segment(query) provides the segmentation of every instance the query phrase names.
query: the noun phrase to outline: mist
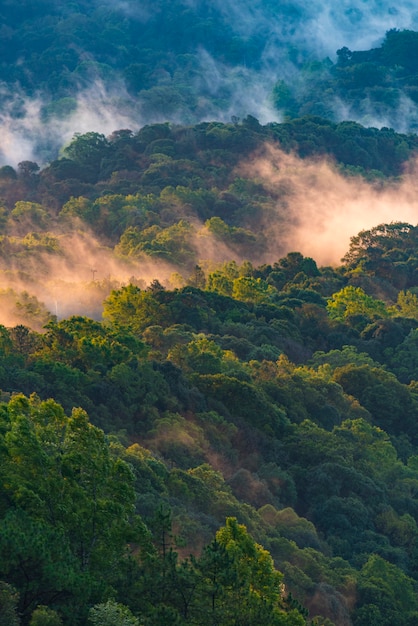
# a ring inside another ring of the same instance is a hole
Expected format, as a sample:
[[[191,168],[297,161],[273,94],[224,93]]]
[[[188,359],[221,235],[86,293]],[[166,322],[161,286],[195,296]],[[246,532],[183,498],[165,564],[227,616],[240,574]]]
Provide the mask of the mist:
[[[390,183],[370,183],[358,176],[352,178],[343,176],[334,164],[327,160],[303,159],[285,153],[271,146],[266,146],[263,154],[240,166],[239,173],[259,181],[278,198],[275,207],[267,213],[263,219],[264,232],[268,243],[266,251],[261,261],[272,262],[292,251],[297,251],[314,259],[319,266],[338,265],[349,248],[350,238],[363,231],[383,223],[404,221],[416,226],[418,222],[418,161],[410,162],[402,180]]]
[[[1,142],[0,147],[0,165],[9,165],[16,166],[20,161],[27,160],[34,161],[42,166],[58,156],[61,148],[70,142],[75,133],[99,132],[109,136],[115,129],[128,128],[138,130],[144,123],[122,84],[114,85],[110,88],[98,79],[90,88],[79,91],[67,105],[71,110],[68,114],[45,115],[49,103],[39,94],[31,98],[21,93],[4,95],[8,88],[3,84],[3,97],[6,101],[0,113]],[[14,114],[17,107],[20,115]]]
[[[355,51],[379,46],[388,29],[418,29],[418,9],[413,1],[402,0],[395,5],[388,0],[335,2],[315,0],[308,4],[298,0],[277,3],[269,0],[215,0],[208,4],[207,0],[178,0],[179,9],[188,8],[196,13],[197,19],[207,15],[226,25],[232,38],[235,34],[248,44],[249,56],[253,54],[251,46],[256,42],[257,67],[247,63],[245,50],[233,66],[208,51],[204,39],[197,43],[193,53],[196,75],[187,75],[187,85],[182,84],[181,69],[178,76],[160,72],[153,76],[153,83],[134,95],[128,94],[122,75],[118,78],[113,69],[108,75],[103,70],[95,77],[92,68],[90,82],[61,100],[74,100],[60,109],[60,102],[51,101],[51,96],[41,92],[28,96],[14,83],[12,88],[4,83],[0,88],[1,107],[0,116],[0,165],[15,165],[24,160],[34,161],[43,166],[58,156],[60,148],[71,140],[75,133],[94,131],[107,135],[120,128],[127,128],[136,131],[146,124],[164,121],[182,124],[191,124],[214,120],[228,122],[233,118],[256,117],[262,124],[281,121],[281,113],[274,108],[271,98],[272,90],[278,79],[304,82],[298,68],[304,61],[331,59],[335,62],[337,49],[346,46]],[[342,102],[335,100],[329,103],[336,120],[352,119],[369,126],[389,126],[400,132],[407,132],[418,125],[418,111],[416,105],[405,96],[394,114],[378,116],[372,105],[365,104],[362,111],[351,110]],[[147,1],[124,0],[116,3],[105,2],[106,9],[130,21],[138,33],[155,19],[164,20],[164,7]],[[155,111],[153,89],[161,89],[160,99],[164,104],[160,113]],[[80,59],[94,60],[89,53],[79,49]],[[64,10],[67,17],[72,13],[68,8]],[[170,93],[176,94],[170,104]],[[44,114],[52,107],[52,113]]]
[[[288,1],[283,3],[267,2],[260,0],[215,0],[215,5],[225,18],[240,35],[251,36],[260,32],[279,48],[283,43],[296,45],[305,52],[309,52],[320,58],[326,56],[335,57],[336,50],[344,46],[357,50],[369,49],[379,44],[386,31],[393,28],[404,29],[414,29],[418,27],[418,11],[415,1],[403,0],[395,4],[389,0],[374,0],[366,2],[362,0],[345,0],[336,3],[329,0],[313,0],[308,3],[298,0]]]
[[[23,94],[13,95],[9,94],[0,113],[1,140],[0,145],[0,166],[9,165],[16,167],[20,161],[33,161],[42,167],[58,157],[63,146],[68,145],[76,133],[98,132],[108,136],[115,130],[126,129],[136,132],[144,125],[169,121],[174,124],[195,123],[215,120],[227,123],[234,117],[243,118],[249,115],[256,116],[263,125],[271,121],[281,122],[281,114],[275,110],[269,98],[270,86],[264,75],[242,68],[231,68],[217,62],[204,50],[200,50],[198,56],[202,72],[197,87],[205,94],[193,108],[186,102],[162,114],[146,104],[147,92],[143,94],[144,101],[132,99],[122,82],[109,86],[99,79],[88,89],[84,89],[77,93],[73,99],[64,99],[64,103],[72,109],[70,113],[44,115],[48,108],[48,100],[43,101],[41,93],[31,99]],[[212,101],[221,97],[222,106],[218,106]],[[243,90],[243,84],[251,85],[251,89]],[[19,115],[14,114],[18,107]],[[8,87],[3,86],[4,93]]]
[[[333,162],[325,159],[302,159],[292,154],[287,154],[269,144],[236,168],[235,175],[251,179],[262,185],[270,197],[259,210],[257,231],[263,235],[265,245],[261,253],[259,244],[255,250],[249,246],[233,247],[213,236],[204,225],[191,215],[192,232],[190,244],[195,250],[194,261],[209,272],[226,261],[234,260],[239,264],[248,259],[256,266],[265,263],[274,263],[290,252],[296,251],[314,259],[319,266],[338,266],[350,245],[350,238],[365,230],[383,223],[403,221],[414,225],[418,224],[418,161],[411,161],[400,180],[369,182],[358,176],[344,177]],[[144,256],[140,258],[121,258],[116,256],[113,249],[106,246],[84,228],[68,234],[54,233],[58,248],[53,254],[33,249],[23,259],[8,257],[0,264],[0,290],[12,289],[16,292],[27,292],[37,298],[51,314],[61,319],[74,315],[85,315],[97,320],[101,319],[104,301],[112,290],[130,282],[144,289],[155,279],[170,289],[186,284],[191,270]],[[0,322],[9,326],[23,322],[11,305],[1,311]]]
[[[299,0],[288,0],[279,3],[272,0],[213,0],[209,3],[205,0],[180,0],[178,4],[197,12],[210,9],[211,14],[218,14],[236,34],[246,38],[255,36],[262,37],[266,43],[266,56],[276,53],[282,48],[290,44],[299,47],[302,53],[314,54],[318,59],[326,56],[335,57],[337,49],[345,46],[357,50],[367,49],[379,44],[387,30],[394,28],[401,29],[418,29],[418,9],[414,0],[401,0],[397,3],[387,0],[346,0],[336,3],[331,0],[313,0],[309,3]],[[133,0],[124,0],[112,4],[112,8],[143,23],[162,10],[152,2],[141,2],[140,6]]]
[[[10,257],[0,264],[0,296],[5,296],[4,292],[12,289],[15,295],[29,294],[36,297],[49,313],[59,319],[67,318],[72,315],[83,315],[98,320],[102,319],[103,303],[111,291],[131,282],[145,289],[155,278],[167,284],[175,268],[163,261],[142,259],[121,259],[116,257],[111,249],[106,247],[84,227],[84,232],[77,232],[64,236],[57,235],[59,249],[56,254],[34,253],[23,261]],[[24,311],[17,311],[15,304],[16,300],[10,294],[8,298],[3,297],[0,309],[0,324],[11,326],[23,323],[41,331],[42,320],[35,317],[28,319]]]

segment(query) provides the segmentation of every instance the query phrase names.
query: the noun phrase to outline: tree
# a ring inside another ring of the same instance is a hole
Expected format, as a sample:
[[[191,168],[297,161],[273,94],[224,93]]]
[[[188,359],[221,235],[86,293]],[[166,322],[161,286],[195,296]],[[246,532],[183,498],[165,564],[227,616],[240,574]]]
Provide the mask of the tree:
[[[336,368],[351,364],[356,365],[362,365],[367,364],[373,366],[379,366],[379,364],[372,359],[368,353],[364,352],[359,352],[355,346],[349,345],[344,345],[341,350],[332,350],[328,352],[316,351],[310,360],[310,364],[314,367],[320,368],[326,364],[330,366],[333,371]]]
[[[355,397],[370,413],[375,424],[390,434],[397,434],[406,433],[415,442],[418,435],[416,415],[417,411],[415,402],[409,388],[398,381],[396,376],[380,367],[374,367],[368,364],[360,365],[350,364],[336,369],[333,376],[335,381],[341,385],[346,393]]]
[[[17,224],[23,228],[25,233],[29,229],[46,230],[50,222],[50,217],[46,209],[41,205],[35,202],[17,201],[11,213],[11,217]]]
[[[139,619],[133,615],[129,608],[119,603],[110,600],[105,603],[97,604],[90,609],[88,623],[92,626],[139,626]]]
[[[79,218],[87,222],[92,222],[94,217],[93,204],[89,199],[82,196],[76,197],[72,196],[62,207],[59,216],[61,220],[67,220],[70,224],[74,222],[75,218]]]
[[[49,608],[45,606],[40,606],[35,609],[33,613],[30,621],[29,626],[62,626],[62,621],[60,617],[56,611]]]
[[[260,278],[254,278],[250,276],[241,276],[233,280],[232,297],[240,301],[259,304],[270,300],[272,295],[276,293],[276,289]]]
[[[84,603],[88,602],[92,589],[92,581],[89,576],[81,572],[70,550],[68,539],[61,530],[42,520],[36,519],[29,513],[16,505],[0,518],[0,575],[9,581],[19,593],[18,612],[27,624],[32,613],[40,603],[59,605],[63,613],[72,614],[72,618],[67,622],[72,626],[77,623],[80,614],[85,610]],[[36,494],[31,493],[23,482],[19,496],[21,500],[27,500],[27,508],[37,508]]]
[[[52,400],[42,402],[35,396],[15,395],[1,410],[0,456],[2,495],[10,503],[6,513],[0,520],[0,574],[12,582],[21,593],[20,609],[25,615],[30,614],[36,604],[48,604],[54,599],[65,614],[70,625],[77,620],[93,594],[104,588],[110,578],[116,574],[118,564],[123,561],[128,538],[135,540],[137,521],[134,514],[134,478],[131,467],[121,459],[113,455],[108,441],[103,432],[89,423],[87,413],[76,408],[68,418],[60,406]]]
[[[82,167],[82,172],[83,180],[87,182],[96,182],[100,175],[100,168],[109,151],[110,145],[108,141],[104,135],[96,132],[88,132],[84,134],[76,133],[69,145],[64,148],[63,155],[72,160],[78,165]]]
[[[12,586],[0,580],[0,624],[10,626],[19,626],[20,622],[17,611],[18,598],[18,594]]]
[[[412,624],[417,615],[418,604],[414,587],[414,581],[410,578],[399,568],[375,554],[370,556],[361,571],[358,582],[358,603],[359,607],[354,614],[354,625],[359,626],[369,626],[370,623],[385,626],[391,626],[396,623],[403,624]],[[367,621],[373,615],[373,622]]]
[[[232,414],[245,419],[250,425],[258,427],[266,434],[280,436],[286,428],[288,421],[285,411],[271,400],[261,387],[231,375],[221,374],[205,374],[203,375],[194,375],[193,380],[197,387],[207,396],[223,403]]]
[[[301,614],[296,610],[286,613],[282,596],[282,574],[275,570],[271,554],[251,538],[245,526],[237,522],[236,518],[227,518],[225,526],[218,530],[215,541],[207,548],[201,560],[208,602],[207,613],[212,624],[222,623],[223,626],[247,625],[256,626],[274,625],[303,626],[305,621]]]
[[[418,329],[414,329],[408,334],[404,340],[393,347],[386,350],[385,353],[386,361],[391,371],[395,373],[400,382],[407,384],[417,379],[418,363]]]
[[[17,176],[15,169],[11,166],[9,165],[5,165],[1,167],[0,168],[0,180],[8,179],[15,180],[16,180]]]
[[[404,317],[414,319],[418,321],[418,296],[410,291],[401,290],[398,294],[397,301],[395,305],[389,309],[389,313],[390,313],[395,317]]]
[[[143,291],[138,287],[130,284],[112,292],[109,297],[105,300],[103,314],[105,321],[110,323],[117,328],[127,327],[134,333],[139,333],[145,330],[149,325],[166,325],[166,321],[169,319],[167,307],[166,305],[157,301],[152,292],[148,291]]]
[[[351,238],[349,250],[343,258],[343,262],[350,267],[354,268],[362,262],[364,268],[372,270],[378,265],[381,260],[383,255],[393,248],[398,248],[405,249],[416,240],[418,229],[410,224],[403,222],[393,222],[389,224],[381,224],[369,230],[363,230],[357,235]]]
[[[362,327],[371,322],[377,319],[388,317],[389,313],[384,302],[367,295],[360,287],[347,286],[331,296],[328,300],[327,309],[332,320],[351,323]]]
[[[274,264],[274,269],[283,271],[287,281],[293,280],[296,275],[302,273],[306,275],[306,276],[315,277],[320,275],[316,262],[310,257],[305,257],[299,252],[291,252]]]
[[[28,160],[18,163],[18,167],[19,175],[24,178],[29,179],[34,178],[36,174],[40,169],[38,164]]]
[[[215,343],[202,334],[191,341],[186,345],[177,344],[168,352],[168,359],[172,361],[186,372],[190,373],[195,372],[206,374],[212,374],[220,372],[223,355],[223,350]]]

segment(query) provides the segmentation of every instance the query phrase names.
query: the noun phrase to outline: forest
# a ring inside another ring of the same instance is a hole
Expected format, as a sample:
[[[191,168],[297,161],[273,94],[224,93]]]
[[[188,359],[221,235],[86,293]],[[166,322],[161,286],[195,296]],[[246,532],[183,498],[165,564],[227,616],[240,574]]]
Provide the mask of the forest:
[[[205,624],[209,618],[213,624],[413,624],[417,618],[418,412],[418,227],[406,222],[383,223],[354,235],[340,264],[323,266],[296,250],[261,263],[271,243],[263,226],[268,218],[284,231],[293,189],[236,171],[239,160],[268,146],[305,157],[307,137],[314,137],[316,157],[331,157],[338,175],[380,188],[400,183],[403,162],[392,154],[414,155],[415,138],[347,123],[337,124],[310,117],[262,127],[254,118],[228,124],[210,123],[187,127],[159,124],[106,136],[94,133],[76,136],[60,158],[41,170],[31,161],[1,168],[2,210],[1,269],[3,284],[0,365],[1,411],[1,525],[0,542],[3,619],[12,624]],[[104,275],[101,266],[88,265],[70,274],[71,248],[90,238],[97,249],[95,260],[112,257],[119,274]],[[351,163],[340,156],[341,136],[356,127]],[[360,154],[369,140],[373,168],[354,166],[356,148]]]
[[[71,140],[74,133],[101,132],[108,136],[116,129],[131,128],[136,132],[146,124],[165,123],[191,125],[209,121],[227,122],[253,115],[263,124],[312,115],[334,122],[355,121],[366,127],[391,128],[400,133],[415,132],[418,126],[417,95],[417,45],[418,18],[406,0],[396,10],[390,0],[350,0],[349,6],[330,4],[328,0],[314,0],[308,5],[300,0],[279,3],[268,0],[212,0],[117,0],[80,0],[69,2],[58,0],[4,0],[0,7],[0,117],[3,139],[0,148],[0,162],[15,166],[22,160],[34,160],[43,166],[56,158],[60,149]]]
[[[264,30],[249,29],[258,12],[237,25],[225,17],[236,5],[202,2],[111,3],[7,0],[0,8],[1,25],[0,254],[0,626],[414,626],[418,621],[418,251],[415,113],[418,31],[392,28],[368,51],[339,47],[335,59],[315,58],[307,43],[273,29],[272,19],[295,25],[311,18],[298,4],[263,3]],[[61,129],[81,111],[80,93],[98,80],[118,85],[131,124],[102,130],[76,130],[67,142]],[[278,118],[266,120],[244,102],[231,107],[245,65],[244,80],[257,74],[265,80],[263,93]],[[206,54],[228,71],[214,89],[200,62]],[[275,72],[267,71],[272,46],[277,54]],[[9,158],[27,128],[18,158]],[[341,118],[334,103],[343,102],[348,115]],[[32,118],[28,112],[37,98],[42,104]],[[408,117],[400,113],[408,101]]]

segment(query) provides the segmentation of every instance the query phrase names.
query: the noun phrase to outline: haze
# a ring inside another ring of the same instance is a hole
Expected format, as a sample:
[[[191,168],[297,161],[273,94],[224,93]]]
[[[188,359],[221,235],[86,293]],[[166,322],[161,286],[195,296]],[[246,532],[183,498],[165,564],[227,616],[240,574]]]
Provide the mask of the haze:
[[[257,37],[262,46],[256,70],[248,66],[244,53],[233,66],[208,53],[204,37],[193,46],[196,62],[194,83],[186,86],[196,94],[193,107],[186,96],[181,102],[166,107],[164,118],[147,104],[148,93],[155,87],[164,89],[169,87],[174,77],[155,75],[153,83],[135,97],[127,93],[122,76],[108,75],[99,68],[95,77],[94,60],[89,52],[84,55],[90,64],[88,85],[68,94],[74,101],[74,109],[65,117],[44,117],[43,108],[51,98],[40,90],[29,97],[17,84],[0,86],[2,105],[0,115],[1,140],[0,147],[0,165],[9,164],[14,165],[23,160],[36,160],[41,166],[56,157],[61,146],[69,142],[74,134],[92,131],[108,134],[120,128],[130,128],[135,131],[145,124],[164,121],[189,124],[207,120],[230,121],[231,117],[255,116],[263,123],[281,120],[281,113],[272,107],[271,92],[278,79],[295,80],[298,71],[291,57],[296,55],[299,61],[324,60],[327,56],[335,61],[337,49],[346,46],[354,50],[368,49],[379,45],[388,29],[418,29],[418,11],[414,2],[403,0],[395,4],[387,0],[366,2],[359,0],[336,2],[314,0],[308,3],[297,0],[283,3],[255,0],[216,0],[208,7],[206,0],[178,0],[179,7],[188,7],[197,14],[204,11],[226,25],[231,37],[238,36],[251,45],[251,37]],[[344,108],[344,103],[331,103],[338,119],[352,119],[378,126],[388,125],[401,132],[407,132],[412,119],[416,120],[418,116],[416,105],[406,97],[400,111],[387,118],[371,110],[367,120],[358,119],[357,112]],[[108,9],[130,21],[139,34],[156,15],[164,24],[164,10],[145,0],[139,3],[131,0],[115,3],[107,1]],[[57,10],[67,19],[73,8],[57,4]]]

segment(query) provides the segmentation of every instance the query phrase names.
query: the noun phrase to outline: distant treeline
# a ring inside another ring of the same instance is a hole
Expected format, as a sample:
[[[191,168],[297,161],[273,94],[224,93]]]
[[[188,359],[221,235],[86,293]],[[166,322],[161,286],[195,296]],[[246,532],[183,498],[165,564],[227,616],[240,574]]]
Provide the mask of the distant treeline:
[[[3,85],[0,101],[6,119],[19,120],[27,115],[27,97],[41,100],[40,120],[60,122],[77,110],[77,97],[80,92],[97,87],[96,99],[99,103],[101,88],[118,100],[117,106],[127,111],[132,119],[197,121],[224,117],[227,110],[238,116],[257,112],[246,109],[245,83],[256,84],[257,74],[262,74],[260,86],[268,108],[291,118],[313,115],[335,121],[356,119],[367,126],[392,126],[398,130],[413,130],[418,127],[417,104],[417,60],[418,33],[408,30],[389,30],[380,47],[367,51],[350,51],[342,40],[335,64],[329,59],[313,58],[293,40],[265,27],[270,15],[279,28],[281,21],[291,28],[305,29],[302,8],[287,4],[271,7],[269,3],[263,3],[264,28],[240,29],[211,2],[188,3],[181,0],[123,4],[112,6],[108,3],[88,2],[65,3],[60,0],[5,2],[0,9],[2,32],[0,43],[0,81]],[[269,45],[276,53],[269,59]]]

